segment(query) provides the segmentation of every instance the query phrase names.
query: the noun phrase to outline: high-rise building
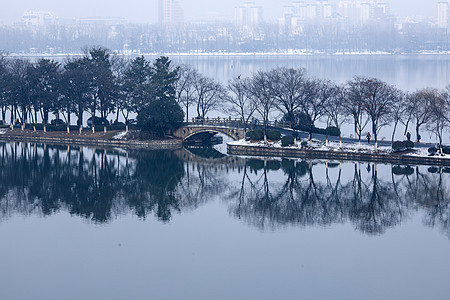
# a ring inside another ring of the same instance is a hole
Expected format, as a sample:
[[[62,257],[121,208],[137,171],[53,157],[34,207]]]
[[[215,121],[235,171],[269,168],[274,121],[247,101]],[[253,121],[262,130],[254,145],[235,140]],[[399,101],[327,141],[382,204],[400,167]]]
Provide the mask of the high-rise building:
[[[367,2],[364,2],[359,4],[359,13],[360,23],[364,23],[363,24],[367,22],[371,19],[372,13],[371,15],[372,7],[371,3]]]
[[[334,12],[335,6],[331,4],[326,0],[320,0],[313,3],[306,3],[303,1],[294,1],[291,6],[286,6],[284,9],[284,14],[292,15],[294,18],[305,21],[305,20],[320,19],[324,19],[331,18]]]
[[[262,21],[262,7],[255,4],[255,2],[246,2],[242,5],[237,7],[235,7],[235,22],[237,26],[241,26],[254,27],[259,25]]]
[[[338,14],[347,19],[348,21],[363,24],[372,20],[378,20],[387,19],[389,16],[389,4],[378,0],[340,0],[337,6],[337,10]]]
[[[447,1],[440,1],[442,2],[438,2],[438,24],[437,24],[439,28],[448,28],[449,24],[449,2]]]
[[[169,26],[180,25],[184,23],[184,14],[183,10],[179,4],[177,0],[159,0],[159,21],[160,25],[165,26]]]

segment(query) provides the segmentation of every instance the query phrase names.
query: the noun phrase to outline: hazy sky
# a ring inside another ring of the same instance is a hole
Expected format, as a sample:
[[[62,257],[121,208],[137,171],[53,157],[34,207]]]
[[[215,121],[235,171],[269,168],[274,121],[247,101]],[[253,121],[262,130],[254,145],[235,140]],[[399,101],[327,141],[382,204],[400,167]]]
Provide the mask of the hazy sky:
[[[30,10],[39,10],[52,12],[61,19],[70,19],[75,17],[98,16],[108,16],[123,17],[131,21],[152,23],[157,21],[157,4],[158,0],[146,0],[148,1],[134,0],[121,1],[91,0],[64,1],[58,0],[17,0],[4,3],[0,10],[0,24],[8,24],[19,19],[24,12]],[[185,16],[186,20],[190,20],[205,19],[209,12],[219,12],[226,17],[231,19],[234,14],[234,7],[244,2],[239,0],[178,0],[185,12]],[[391,3],[392,12],[402,16],[409,15],[437,16],[437,0],[384,0]],[[264,6],[264,17],[267,19],[273,19],[281,16],[283,5],[289,5],[292,1],[290,0],[253,0],[259,5]],[[338,0],[330,0],[334,3]]]

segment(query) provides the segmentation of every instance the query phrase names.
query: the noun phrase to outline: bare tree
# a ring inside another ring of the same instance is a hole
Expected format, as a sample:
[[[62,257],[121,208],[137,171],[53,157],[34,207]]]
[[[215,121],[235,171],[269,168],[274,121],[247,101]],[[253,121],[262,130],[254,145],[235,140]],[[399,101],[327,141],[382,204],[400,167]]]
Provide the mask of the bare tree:
[[[7,95],[8,91],[7,87],[8,83],[8,71],[6,58],[6,54],[0,51],[0,107],[1,121],[2,125],[6,125],[6,113],[8,105]]]
[[[351,115],[353,119],[354,125],[355,137],[358,137],[360,147],[361,143],[361,139],[362,133],[368,123],[369,119],[365,116],[364,105],[364,97],[362,85],[364,78],[360,77],[354,77],[354,79],[348,82],[345,91],[345,101],[343,102],[345,114]]]
[[[327,118],[327,128],[331,124],[338,128],[339,130],[340,148],[342,148],[341,131],[341,127],[343,123],[347,121],[347,115],[345,109],[344,103],[345,99],[345,88],[342,86],[333,85],[332,90],[332,96],[328,98],[328,100],[324,108],[325,113]],[[328,130],[327,132],[327,139],[328,137]]]
[[[405,140],[408,131],[409,125],[409,124],[413,118],[413,110],[414,110],[413,106],[411,102],[411,94],[409,93],[405,93],[403,99],[403,111],[402,116],[399,120],[405,127],[404,134],[404,138]]]
[[[302,106],[302,110],[308,117],[311,121],[309,127],[309,139],[311,142],[312,136],[312,132],[316,121],[325,115],[325,108],[327,103],[332,96],[335,91],[333,89],[333,84],[329,81],[322,80],[318,79],[313,79],[308,82],[308,87],[307,97]]]
[[[426,125],[429,130],[435,134],[439,141],[439,147],[442,156],[443,154],[442,144],[443,138],[443,133],[449,124],[449,118],[448,113],[450,97],[449,93],[450,91],[450,87],[448,86],[445,92],[440,92],[436,89],[428,89],[427,94],[428,101],[429,107],[428,106],[429,117],[428,122]]]
[[[418,138],[420,134],[419,130],[421,126],[425,124],[429,121],[430,117],[430,99],[435,97],[435,94],[438,92],[434,89],[430,88],[426,88],[415,92],[412,94],[409,100],[411,105],[412,110],[412,114],[415,120],[416,125],[415,130],[416,128],[416,137]]]
[[[374,136],[375,144],[375,150],[377,150],[378,135],[381,128],[389,124],[391,120],[391,113],[393,104],[397,101],[399,92],[392,86],[376,78],[366,78],[361,80],[361,84],[360,86],[362,89],[364,108],[368,115],[372,124],[372,132]]]
[[[291,128],[294,129],[296,124],[295,119],[296,118],[295,114],[304,104],[309,95],[310,89],[310,83],[305,76],[306,71],[302,68],[295,69],[293,68],[282,68],[274,69],[268,73],[270,79],[272,96],[276,99],[275,105],[283,114],[287,116],[291,123]]]
[[[397,127],[399,122],[403,122],[407,124],[409,123],[409,120],[402,121],[404,120],[402,119],[410,119],[411,113],[410,114],[410,109],[407,104],[407,98],[406,94],[399,92],[398,97],[397,95],[397,100],[392,103],[391,113],[392,117],[392,121],[394,122],[394,126],[391,139],[391,142],[394,142],[395,134]],[[406,136],[407,128],[408,127],[406,124],[406,130],[405,134]]]
[[[229,81],[227,87],[228,93],[226,98],[225,96],[225,100],[228,105],[225,108],[227,112],[234,116],[238,116],[242,121],[244,125],[244,132],[247,128],[247,124],[252,117],[256,109],[255,102],[251,98],[249,91],[251,84],[251,80],[247,78],[243,78],[237,77]]]
[[[177,102],[185,108],[186,120],[188,123],[189,119],[189,108],[194,104],[196,97],[195,99],[194,79],[199,77],[198,71],[194,69],[187,65],[181,65],[179,71],[179,75],[178,79],[176,83],[176,92]]]
[[[271,86],[270,77],[267,72],[259,71],[253,76],[250,91],[256,110],[262,118],[263,124],[264,137],[264,141],[267,142],[267,128],[269,120],[269,116],[272,111],[275,107],[275,99],[271,93],[272,89]]]
[[[218,82],[211,78],[205,77],[197,73],[197,76],[195,76],[193,85],[194,87],[196,99],[196,104],[197,116],[201,118],[205,118],[208,112],[214,109],[218,109],[223,102],[226,93],[224,87]]]

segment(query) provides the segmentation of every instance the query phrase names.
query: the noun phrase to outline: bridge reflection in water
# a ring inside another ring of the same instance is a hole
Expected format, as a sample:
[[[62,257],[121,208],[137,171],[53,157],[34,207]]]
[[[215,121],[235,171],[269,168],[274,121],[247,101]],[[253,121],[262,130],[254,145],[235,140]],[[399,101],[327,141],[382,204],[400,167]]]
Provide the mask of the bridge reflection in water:
[[[38,214],[49,215],[62,211],[99,223],[110,222],[120,215],[133,214],[141,218],[146,218],[153,215],[162,222],[169,222],[176,214],[195,209],[213,199],[219,199],[227,205],[231,215],[261,229],[289,226],[323,226],[337,223],[350,222],[358,230],[367,234],[381,234],[408,219],[419,210],[424,212],[424,223],[429,226],[438,226],[444,234],[450,237],[450,215],[449,170],[422,166],[397,166],[350,162],[309,161],[285,159],[261,159],[226,156],[202,158],[195,150],[159,151],[127,151],[116,149],[58,146],[11,142],[0,144],[0,223],[15,214],[26,215]]]

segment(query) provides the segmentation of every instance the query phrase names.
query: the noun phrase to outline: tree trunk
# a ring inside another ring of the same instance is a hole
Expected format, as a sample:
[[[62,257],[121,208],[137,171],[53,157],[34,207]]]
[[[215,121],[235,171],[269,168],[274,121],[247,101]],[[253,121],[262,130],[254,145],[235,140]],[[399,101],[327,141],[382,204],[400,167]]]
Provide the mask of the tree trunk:
[[[68,106],[67,109],[67,125],[70,126],[71,122],[70,114],[70,110]]]
[[[83,124],[83,110],[81,106],[79,106],[78,109],[78,116],[79,126],[81,126],[82,128]]]
[[[416,137],[420,136],[419,135],[419,130],[420,124],[416,124]]]
[[[48,123],[48,119],[49,113],[47,109],[44,109],[44,124],[47,124]]]
[[[410,120],[408,120],[405,125],[404,136],[405,139],[406,137],[406,133],[407,135]]]
[[[392,144],[394,142],[394,138],[396,130],[398,123],[398,122],[397,120],[394,124],[394,127],[392,135],[391,142]]]
[[[375,123],[373,121],[372,124],[372,130],[375,142],[375,151],[377,151],[377,145],[378,139],[377,141],[378,136],[377,131],[377,127]]]
[[[267,120],[264,120],[264,143],[267,143],[267,133],[266,135],[267,131]]]
[[[92,125],[92,133],[95,133],[95,108],[92,113],[92,119],[91,123]]]
[[[6,125],[6,111],[4,107],[3,106],[1,107],[2,121],[3,125]]]

